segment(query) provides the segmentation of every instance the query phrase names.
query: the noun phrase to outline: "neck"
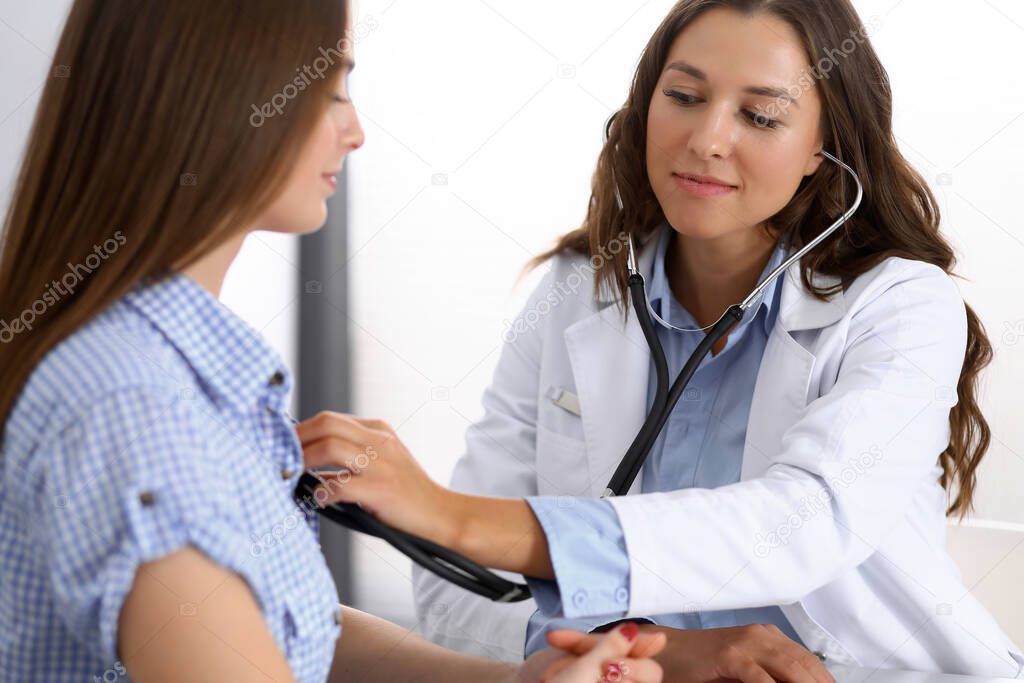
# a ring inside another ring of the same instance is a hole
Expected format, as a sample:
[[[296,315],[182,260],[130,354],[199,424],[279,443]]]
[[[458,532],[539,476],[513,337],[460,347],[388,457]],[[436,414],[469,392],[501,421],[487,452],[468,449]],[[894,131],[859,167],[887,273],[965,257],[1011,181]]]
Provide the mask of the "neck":
[[[224,280],[229,269],[238,254],[245,239],[249,233],[248,231],[230,239],[226,242],[206,254],[186,268],[182,272],[191,278],[214,296],[219,299]]]
[[[712,239],[700,239],[674,233],[666,257],[669,283],[675,297],[693,316],[701,328],[716,322],[729,306],[740,302],[755,286],[775,247],[775,241],[759,227]]]

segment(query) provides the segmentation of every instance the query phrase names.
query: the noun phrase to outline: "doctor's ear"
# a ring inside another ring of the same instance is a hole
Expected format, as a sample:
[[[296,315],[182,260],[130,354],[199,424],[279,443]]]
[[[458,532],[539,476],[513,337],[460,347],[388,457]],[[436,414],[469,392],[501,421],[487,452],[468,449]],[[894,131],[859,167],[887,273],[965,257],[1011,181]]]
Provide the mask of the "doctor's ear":
[[[816,172],[818,168],[825,159],[820,150],[819,150],[810,157],[804,170],[804,175],[809,176]]]

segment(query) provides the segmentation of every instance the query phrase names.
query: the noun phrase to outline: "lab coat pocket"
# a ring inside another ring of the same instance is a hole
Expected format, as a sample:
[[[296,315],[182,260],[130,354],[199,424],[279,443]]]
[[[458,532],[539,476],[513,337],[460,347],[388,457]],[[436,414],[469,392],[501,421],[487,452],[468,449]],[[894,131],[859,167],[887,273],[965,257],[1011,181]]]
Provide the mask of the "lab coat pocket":
[[[556,496],[589,496],[591,487],[585,442],[537,425],[537,457],[536,464],[539,495]]]

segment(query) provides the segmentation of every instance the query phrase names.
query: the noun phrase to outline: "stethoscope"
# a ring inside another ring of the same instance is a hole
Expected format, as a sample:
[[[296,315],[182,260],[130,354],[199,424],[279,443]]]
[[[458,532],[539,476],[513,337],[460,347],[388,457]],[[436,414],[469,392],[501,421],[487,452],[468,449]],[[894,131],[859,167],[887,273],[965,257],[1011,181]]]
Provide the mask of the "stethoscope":
[[[739,303],[733,305],[711,326],[688,331],[708,331],[670,387],[666,356],[654,328],[653,318],[672,328],[654,312],[647,297],[644,276],[640,273],[632,236],[628,240],[628,287],[641,329],[651,352],[656,374],[656,392],[650,411],[603,493],[602,498],[625,495],[632,485],[671,413],[700,364],[715,344],[730,332],[742,319],[746,311],[758,301],[768,286],[791,266],[842,226],[859,209],[863,194],[861,181],[853,169],[824,150],[817,153],[836,163],[853,177],[858,190],[853,205],[828,228],[778,266]],[[508,580],[455,552],[427,540],[390,527],[377,520],[357,505],[340,503],[320,508],[314,501],[314,490],[326,481],[311,471],[300,477],[294,496],[296,500],[330,520],[353,530],[383,539],[419,565],[451,583],[497,602],[518,602],[532,597],[528,586]],[[613,179],[616,204],[621,213],[623,205],[617,182]],[[607,140],[613,117],[604,131]]]

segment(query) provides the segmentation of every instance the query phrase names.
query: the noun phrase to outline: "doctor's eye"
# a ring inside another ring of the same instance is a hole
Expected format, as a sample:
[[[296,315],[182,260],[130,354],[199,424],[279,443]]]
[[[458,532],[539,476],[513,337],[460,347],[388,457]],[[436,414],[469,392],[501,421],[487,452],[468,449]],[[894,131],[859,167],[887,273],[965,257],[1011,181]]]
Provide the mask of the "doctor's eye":
[[[697,98],[671,89],[667,89],[662,92],[667,96],[673,99],[678,103],[685,106],[697,103]]]
[[[758,129],[767,130],[776,130],[779,126],[779,121],[770,118],[759,112],[746,110],[745,109],[744,114],[752,126]],[[694,105],[699,102],[699,98],[684,93],[669,89],[667,89],[662,92],[675,101],[678,105],[686,107]]]
[[[339,104],[351,104],[351,100],[348,98],[336,93],[336,94],[332,95],[331,100]]]
[[[752,123],[756,128],[776,129],[778,126],[778,121],[770,118],[758,112],[745,112]]]

